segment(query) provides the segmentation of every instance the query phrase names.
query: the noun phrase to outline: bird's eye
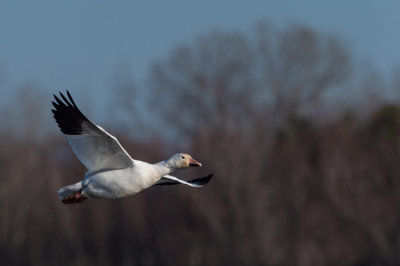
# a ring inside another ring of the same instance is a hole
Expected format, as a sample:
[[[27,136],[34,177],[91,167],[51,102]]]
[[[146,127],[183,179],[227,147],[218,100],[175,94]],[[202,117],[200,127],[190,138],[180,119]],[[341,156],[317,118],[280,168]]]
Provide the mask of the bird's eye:
[[[180,158],[185,159],[185,157],[183,156]]]

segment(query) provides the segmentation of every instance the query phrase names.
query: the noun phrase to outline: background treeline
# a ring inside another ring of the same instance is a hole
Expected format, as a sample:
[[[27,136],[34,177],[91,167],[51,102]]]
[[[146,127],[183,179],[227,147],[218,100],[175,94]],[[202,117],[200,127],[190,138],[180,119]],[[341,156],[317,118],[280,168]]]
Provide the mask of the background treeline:
[[[317,265],[400,265],[400,108],[398,104],[399,78],[382,78],[369,67],[360,65],[341,41],[300,26],[279,29],[261,23],[252,32],[213,32],[174,50],[169,57],[153,64],[145,90],[134,84],[128,76],[113,88],[108,123],[96,121],[115,135],[134,158],[154,162],[162,160],[179,151],[188,152],[204,164],[204,168],[180,172],[180,176],[187,178],[214,173],[214,179],[203,190],[184,187],[156,187],[124,200],[90,200],[82,205],[64,206],[57,198],[56,191],[61,186],[75,182],[84,175],[85,169],[74,156],[60,133],[49,129],[52,114],[42,106],[49,106],[50,97],[29,86],[21,90],[16,104],[11,104],[0,113],[3,125],[0,130],[0,256],[2,265]],[[83,102],[75,95],[78,106]]]

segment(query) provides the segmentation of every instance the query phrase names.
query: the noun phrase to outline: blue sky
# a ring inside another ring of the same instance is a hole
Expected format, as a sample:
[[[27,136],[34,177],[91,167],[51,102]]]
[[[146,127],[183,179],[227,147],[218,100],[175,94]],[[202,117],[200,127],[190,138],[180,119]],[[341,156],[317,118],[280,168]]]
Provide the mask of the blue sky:
[[[320,32],[337,35],[347,45],[358,58],[368,61],[384,73],[390,72],[400,61],[400,1],[396,0],[375,1],[371,0],[333,1],[312,0],[296,1],[243,1],[227,0],[213,1],[209,0],[195,1],[171,0],[167,1],[99,0],[94,1],[88,0],[2,0],[0,4],[0,97],[7,97],[19,86],[25,83],[33,82],[44,91],[50,93],[62,88],[71,88],[71,92],[83,89],[102,92],[113,86],[116,72],[121,65],[128,66],[132,69],[133,77],[140,82],[144,80],[151,64],[156,60],[165,58],[173,48],[180,44],[190,42],[200,35],[213,30],[232,30],[249,31],[257,22],[266,21],[281,27],[298,22],[310,26]]]

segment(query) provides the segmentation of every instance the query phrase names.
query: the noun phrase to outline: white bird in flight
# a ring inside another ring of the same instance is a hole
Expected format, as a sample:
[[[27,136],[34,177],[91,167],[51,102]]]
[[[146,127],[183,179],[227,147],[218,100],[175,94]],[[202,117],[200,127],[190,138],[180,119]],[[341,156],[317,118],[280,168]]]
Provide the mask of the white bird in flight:
[[[67,91],[68,100],[60,91],[61,101],[57,96],[53,95],[56,102],[52,102],[55,109],[52,110],[55,119],[60,129],[67,139],[73,151],[78,158],[87,169],[87,172],[81,182],[63,187],[58,190],[58,195],[64,204],[80,203],[90,198],[103,198],[114,199],[127,197],[135,194],[149,187],[157,185],[169,185],[184,184],[193,187],[201,187],[208,183],[212,177],[212,174],[201,178],[194,179],[190,181],[185,181],[170,175],[174,170],[192,167],[200,167],[203,165],[195,160],[190,155],[183,153],[174,154],[170,159],[153,164],[148,163],[141,161],[132,159],[120,144],[117,139],[102,128],[89,120],[83,115],[76,105],[69,92]]]

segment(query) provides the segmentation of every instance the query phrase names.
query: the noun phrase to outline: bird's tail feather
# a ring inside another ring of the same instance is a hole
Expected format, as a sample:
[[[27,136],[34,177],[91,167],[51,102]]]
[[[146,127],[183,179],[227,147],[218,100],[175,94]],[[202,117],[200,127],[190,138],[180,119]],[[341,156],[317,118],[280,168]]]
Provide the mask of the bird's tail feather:
[[[62,199],[76,192],[78,192],[82,190],[82,182],[78,182],[78,183],[71,185],[66,186],[59,189],[58,191],[58,195],[60,199]]]

